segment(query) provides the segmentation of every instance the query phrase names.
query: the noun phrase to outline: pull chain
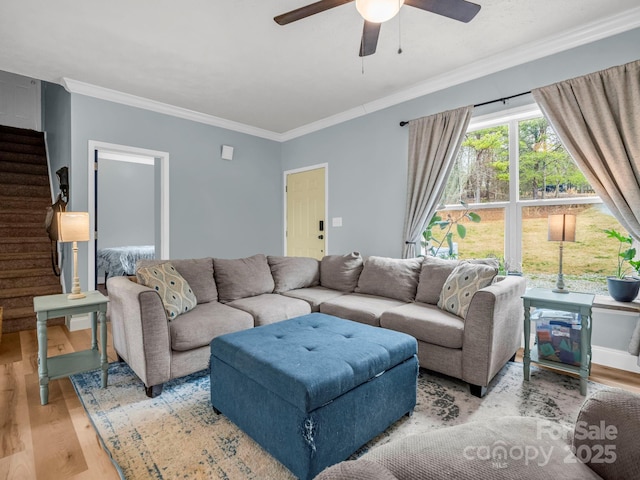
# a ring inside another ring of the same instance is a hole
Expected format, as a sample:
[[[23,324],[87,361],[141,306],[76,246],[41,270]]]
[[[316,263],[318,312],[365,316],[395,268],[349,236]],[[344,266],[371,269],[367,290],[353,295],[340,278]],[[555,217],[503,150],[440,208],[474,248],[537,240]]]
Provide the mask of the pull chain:
[[[402,53],[401,40],[402,35],[401,34],[401,7],[402,7],[401,0],[399,0],[398,24],[398,41],[399,45],[397,54],[401,54]]]

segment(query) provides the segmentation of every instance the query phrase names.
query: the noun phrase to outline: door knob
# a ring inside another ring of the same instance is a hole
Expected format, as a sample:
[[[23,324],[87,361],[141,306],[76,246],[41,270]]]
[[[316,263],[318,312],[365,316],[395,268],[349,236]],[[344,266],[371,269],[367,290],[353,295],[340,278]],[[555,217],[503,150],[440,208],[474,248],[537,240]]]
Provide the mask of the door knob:
[[[324,239],[324,236],[322,235],[320,235],[319,234],[318,239],[322,239],[320,240]]]

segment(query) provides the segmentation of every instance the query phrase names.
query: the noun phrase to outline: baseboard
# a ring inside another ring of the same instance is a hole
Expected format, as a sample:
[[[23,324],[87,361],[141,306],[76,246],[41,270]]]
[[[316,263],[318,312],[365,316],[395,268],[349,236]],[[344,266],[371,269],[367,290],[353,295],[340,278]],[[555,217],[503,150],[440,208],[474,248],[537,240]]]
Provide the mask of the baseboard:
[[[638,357],[630,355],[629,353],[625,351],[612,349],[598,346],[592,346],[592,362],[601,365],[621,370],[623,370],[635,373],[640,373],[640,368],[638,365]]]
[[[66,319],[66,325],[69,331],[73,331],[86,329],[91,328],[91,320],[89,314],[85,314],[81,315],[67,316]]]

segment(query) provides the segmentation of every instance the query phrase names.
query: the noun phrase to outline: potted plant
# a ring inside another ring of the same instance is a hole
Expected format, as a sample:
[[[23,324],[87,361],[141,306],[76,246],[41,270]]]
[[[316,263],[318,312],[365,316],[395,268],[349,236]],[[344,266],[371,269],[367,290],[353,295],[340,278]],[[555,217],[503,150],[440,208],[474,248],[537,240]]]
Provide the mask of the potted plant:
[[[427,255],[437,256],[444,258],[456,258],[457,254],[456,245],[453,241],[454,232],[452,230],[455,225],[458,236],[462,239],[465,239],[467,231],[465,226],[460,223],[465,217],[475,223],[481,222],[481,218],[477,213],[471,212],[469,206],[463,201],[460,202],[464,208],[456,218],[450,212],[444,219],[436,213],[431,219],[425,229],[422,235],[423,239],[421,243],[424,248]],[[434,234],[434,230],[436,226],[443,232],[443,236],[439,240]],[[446,250],[442,245],[446,242],[447,246]]]
[[[633,260],[636,254],[636,249],[632,247],[633,241],[631,235],[625,235],[613,229],[604,230],[608,237],[617,240],[619,244],[615,275],[607,277],[607,283],[609,294],[614,300],[624,302],[631,302],[636,298],[640,289],[640,278],[636,276],[630,276],[629,274],[634,271],[640,274],[640,261]]]

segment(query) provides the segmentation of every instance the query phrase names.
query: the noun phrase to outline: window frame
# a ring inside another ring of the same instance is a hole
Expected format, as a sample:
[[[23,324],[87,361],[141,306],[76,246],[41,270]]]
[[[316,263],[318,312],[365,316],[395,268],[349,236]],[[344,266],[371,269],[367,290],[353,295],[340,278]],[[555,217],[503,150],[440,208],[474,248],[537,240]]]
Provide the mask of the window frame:
[[[544,116],[536,102],[522,106],[508,109],[472,118],[468,126],[466,133],[501,125],[507,125],[508,131],[509,170],[510,174],[509,189],[509,200],[505,201],[482,203],[468,203],[469,209],[480,213],[483,209],[505,208],[504,223],[505,224],[503,254],[505,259],[513,259],[522,266],[522,212],[525,207],[585,204],[603,204],[602,199],[598,196],[564,198],[560,199],[548,198],[533,200],[521,200],[519,196],[519,122]],[[447,205],[437,210],[461,210],[465,209],[459,204]]]

